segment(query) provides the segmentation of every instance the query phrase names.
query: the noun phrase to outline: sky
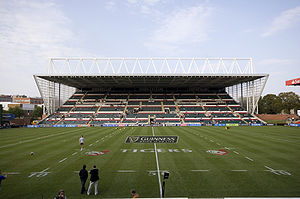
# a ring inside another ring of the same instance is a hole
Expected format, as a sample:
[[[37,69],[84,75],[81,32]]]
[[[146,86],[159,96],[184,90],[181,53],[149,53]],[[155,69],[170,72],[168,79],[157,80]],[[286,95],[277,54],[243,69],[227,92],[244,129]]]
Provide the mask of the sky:
[[[46,74],[49,66],[49,58],[56,57],[189,57],[219,57],[252,58],[255,73],[270,74],[269,79],[262,95],[293,91],[300,96],[300,87],[286,87],[284,81],[300,77],[300,0],[294,0],[202,0],[103,0],[11,0],[0,0],[0,94],[23,94],[34,97],[40,95],[34,81],[33,74]]]

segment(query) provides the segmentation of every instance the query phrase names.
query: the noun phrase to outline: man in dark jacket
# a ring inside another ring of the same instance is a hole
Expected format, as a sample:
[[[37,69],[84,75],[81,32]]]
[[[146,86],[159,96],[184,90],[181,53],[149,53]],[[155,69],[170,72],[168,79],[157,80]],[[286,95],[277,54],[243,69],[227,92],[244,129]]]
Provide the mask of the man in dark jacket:
[[[86,191],[85,186],[86,181],[88,177],[88,171],[86,169],[86,165],[83,165],[83,167],[80,171],[79,174],[81,182],[82,187],[81,190],[81,194],[82,194]]]
[[[90,182],[89,187],[87,193],[87,195],[91,195],[90,194],[93,184],[95,187],[95,195],[98,195],[98,191],[97,188],[99,178],[98,169],[97,170],[96,165],[94,165],[92,170],[90,172]]]

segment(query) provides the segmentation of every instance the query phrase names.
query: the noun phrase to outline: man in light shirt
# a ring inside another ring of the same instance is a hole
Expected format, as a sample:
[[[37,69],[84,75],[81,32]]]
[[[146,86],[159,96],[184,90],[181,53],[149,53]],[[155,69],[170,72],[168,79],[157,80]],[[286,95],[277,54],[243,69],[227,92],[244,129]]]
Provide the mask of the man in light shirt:
[[[84,139],[82,135],[79,139],[79,141],[81,148],[81,152],[84,148]]]

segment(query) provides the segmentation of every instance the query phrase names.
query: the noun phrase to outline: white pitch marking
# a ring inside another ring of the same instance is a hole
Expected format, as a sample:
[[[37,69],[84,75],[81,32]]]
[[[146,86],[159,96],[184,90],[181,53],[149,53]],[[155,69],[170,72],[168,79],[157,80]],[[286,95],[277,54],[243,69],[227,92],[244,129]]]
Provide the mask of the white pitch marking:
[[[95,142],[98,143],[100,141],[98,140]]]
[[[157,173],[159,174],[160,173],[159,168],[158,158],[156,146],[156,143],[154,143],[155,153],[157,168]],[[160,175],[158,175],[159,186],[160,190],[160,198],[162,198],[162,188]],[[155,136],[154,133],[154,129],[152,126],[152,132],[153,136]]]
[[[119,170],[116,172],[125,173],[132,173],[137,171],[134,170]]]
[[[248,157],[244,157],[247,159],[251,161],[255,161],[254,160]]]
[[[209,141],[213,142],[215,141],[211,140]]]
[[[93,146],[93,144],[88,145],[91,146]]]
[[[76,152],[75,152],[71,155],[76,155],[78,153]]]
[[[220,143],[215,143],[218,145],[220,145]]]
[[[60,163],[66,160],[67,159],[69,158],[65,158],[59,161],[59,163]]]
[[[292,174],[288,172],[283,170],[276,170],[271,168],[267,166],[264,167],[270,170],[266,170],[264,171],[268,171],[277,175],[286,175],[290,176]]]
[[[189,171],[196,172],[208,172],[210,170],[191,170]]]
[[[247,172],[249,170],[232,170],[230,171],[239,172]]]
[[[64,134],[77,131],[82,130],[80,129],[77,130],[67,131],[61,133],[53,134],[37,138],[26,140],[17,142],[17,143],[10,144],[2,146],[0,146],[0,148],[3,148],[13,146],[18,144],[25,143],[41,139],[55,136]]]
[[[36,177],[41,177],[45,176],[51,172],[44,172],[46,171],[51,168],[47,168],[42,171],[40,172],[32,172],[31,175],[28,176],[28,178],[32,178],[31,177],[36,175]]]
[[[230,150],[230,148],[226,147],[224,148]]]
[[[233,150],[234,153],[239,154],[238,152],[234,151]]]
[[[274,138],[267,136],[263,136],[274,140],[281,141],[289,142],[294,143],[298,143],[293,141],[281,139]]]
[[[20,172],[5,172],[9,175],[15,175],[20,174]]]

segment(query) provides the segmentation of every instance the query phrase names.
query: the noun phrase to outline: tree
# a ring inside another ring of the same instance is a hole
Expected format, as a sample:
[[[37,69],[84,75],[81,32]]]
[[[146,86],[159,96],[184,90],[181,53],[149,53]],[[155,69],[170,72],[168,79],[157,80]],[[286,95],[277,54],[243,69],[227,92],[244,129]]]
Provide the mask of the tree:
[[[43,113],[43,109],[41,107],[37,106],[36,105],[32,113],[32,118],[33,120],[38,119],[40,119],[41,118]]]
[[[17,107],[10,107],[8,111],[7,112],[11,114],[14,114],[16,118],[20,118],[20,117],[24,116],[25,113],[24,110],[23,111],[20,107],[16,106]]]
[[[290,113],[290,110],[293,109],[295,110],[299,108],[300,106],[300,100],[298,95],[293,92],[284,92],[279,94],[280,99],[282,100],[283,108],[284,109],[286,113]]]
[[[276,114],[281,112],[283,108],[282,102],[281,98],[277,96],[274,94],[268,94],[259,100],[258,104],[259,108],[259,113],[272,114]]]

